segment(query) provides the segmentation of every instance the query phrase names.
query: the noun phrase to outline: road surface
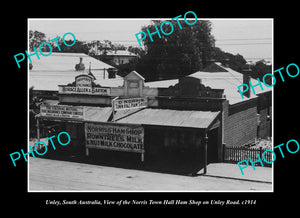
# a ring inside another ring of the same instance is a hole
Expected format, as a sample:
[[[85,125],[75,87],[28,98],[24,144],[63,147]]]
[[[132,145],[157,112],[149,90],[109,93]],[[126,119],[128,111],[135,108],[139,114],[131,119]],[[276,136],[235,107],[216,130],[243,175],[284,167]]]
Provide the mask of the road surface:
[[[195,177],[159,173],[140,170],[127,169],[89,164],[39,158],[34,158],[30,157],[29,164],[29,191],[115,191],[272,191],[272,184],[265,183],[224,178],[218,178],[200,175]]]

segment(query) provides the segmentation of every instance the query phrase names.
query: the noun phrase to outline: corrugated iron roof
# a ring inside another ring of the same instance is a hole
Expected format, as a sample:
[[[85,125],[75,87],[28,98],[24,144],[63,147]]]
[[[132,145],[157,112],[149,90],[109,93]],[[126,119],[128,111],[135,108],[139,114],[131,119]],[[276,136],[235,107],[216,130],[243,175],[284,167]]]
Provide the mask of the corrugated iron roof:
[[[201,83],[206,86],[208,86],[213,89],[224,89],[224,94],[226,95],[226,99],[228,99],[230,104],[233,104],[257,97],[252,91],[251,87],[249,87],[251,94],[251,98],[244,97],[243,99],[239,92],[237,87],[243,84],[243,74],[233,70],[233,69],[224,66],[217,62],[213,64],[218,67],[218,70],[213,70],[210,72],[199,71],[187,76],[196,78],[201,79]],[[179,82],[178,79],[173,79],[171,80],[167,80],[152,82],[148,82],[144,84],[150,87],[167,88],[175,85]],[[272,88],[263,85],[264,91],[259,86],[255,88],[255,93],[258,94],[272,90]],[[256,79],[250,78],[251,83],[254,85],[258,84],[258,81]],[[208,67],[207,70],[211,70]]]
[[[271,88],[263,85],[264,90],[261,90],[260,86],[255,88],[255,94],[252,91],[251,87],[249,87],[251,93],[251,97],[250,98],[244,97],[243,99],[241,95],[239,92],[237,87],[243,84],[243,74],[236,71],[230,68],[225,66],[218,62],[216,62],[212,64],[218,66],[220,70],[217,72],[207,72],[199,71],[188,76],[193,77],[201,79],[203,84],[210,87],[214,89],[224,89],[224,94],[226,95],[226,99],[228,99],[230,104],[233,104],[257,97],[258,96],[254,95],[273,90]],[[250,78],[251,83],[254,85],[258,84],[258,81],[256,79]]]
[[[173,86],[178,83],[179,80],[177,79],[172,79],[168,80],[164,80],[151,82],[147,82],[146,81],[145,86],[147,86],[151,88],[167,88],[171,86]]]
[[[120,110],[116,111],[114,115],[114,119],[116,120],[129,116],[134,113],[136,113],[144,108],[134,108],[132,109]]]
[[[109,119],[112,113],[112,108],[110,107],[92,107],[84,106],[85,110],[84,121],[104,122],[108,122]]]
[[[121,123],[142,124],[149,125],[168,126],[181,127],[200,128],[204,129],[209,127],[212,122],[213,122],[220,112],[204,111],[186,111],[176,110],[158,109],[154,109],[146,108],[130,115],[126,117],[116,120],[116,122]]]
[[[184,127],[205,129],[209,127],[219,114],[221,112],[203,111],[184,111],[178,110],[158,109],[154,109],[146,108],[144,109],[133,109],[127,110],[117,111],[115,115],[115,120],[117,123],[130,124],[137,124],[150,125],[163,126]],[[84,119],[81,121],[99,122],[107,122],[111,121],[112,111],[112,107],[92,107],[84,106]],[[81,120],[69,118],[59,118],[43,116],[37,115],[37,117],[60,120],[71,121],[79,121]]]
[[[105,80],[103,74],[103,69],[113,68],[113,67],[105,63],[87,55],[83,53],[65,53],[53,52],[50,56],[46,57],[41,57],[39,61],[32,58],[33,66],[32,70],[29,70],[29,87],[34,85],[34,90],[58,91],[58,85],[65,85],[74,81],[76,76],[83,73],[88,73],[89,69],[89,62],[91,62],[91,70],[93,74],[96,78],[95,83],[99,84],[103,86],[115,87],[123,85],[123,78],[117,75],[115,79],[108,79],[108,73],[106,70]],[[85,67],[84,71],[75,71],[75,65],[79,63],[79,59],[81,56],[83,58],[82,62],[84,63]]]

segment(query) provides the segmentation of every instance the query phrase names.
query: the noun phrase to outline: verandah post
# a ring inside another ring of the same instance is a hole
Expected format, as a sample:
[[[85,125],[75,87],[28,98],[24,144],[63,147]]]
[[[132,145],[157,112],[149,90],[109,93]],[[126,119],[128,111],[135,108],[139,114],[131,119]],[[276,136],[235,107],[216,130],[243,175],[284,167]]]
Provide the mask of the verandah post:
[[[208,173],[207,172],[207,147],[208,139],[207,132],[205,132],[205,139],[204,137],[205,141],[204,152],[205,153],[204,160],[204,174]]]
[[[223,143],[223,162],[225,162],[225,155],[226,143]]]

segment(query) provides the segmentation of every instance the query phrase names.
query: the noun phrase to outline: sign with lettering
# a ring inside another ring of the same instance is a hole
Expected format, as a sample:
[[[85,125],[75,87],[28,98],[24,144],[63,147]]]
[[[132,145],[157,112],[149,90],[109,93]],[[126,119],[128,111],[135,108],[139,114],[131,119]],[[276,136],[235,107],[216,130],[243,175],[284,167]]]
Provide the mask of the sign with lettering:
[[[113,101],[114,105],[114,109],[115,111],[120,110],[130,109],[137,108],[142,108],[147,107],[147,98],[132,98],[128,99],[118,99]]]
[[[40,115],[43,116],[53,117],[68,118],[79,119],[83,119],[84,114],[84,110],[83,106],[78,106],[60,105],[41,105],[40,108]]]
[[[144,131],[143,127],[137,125],[131,126],[133,125],[123,125],[111,123],[110,124],[104,123],[85,123],[85,128],[86,148],[93,148],[109,150],[114,150],[131,152],[144,153]]]
[[[82,74],[75,77],[75,83],[74,81],[72,85],[58,85],[59,89],[59,93],[64,94],[85,94],[98,95],[109,96],[110,94],[110,88],[107,88],[101,87],[98,85],[94,84],[94,79],[90,76],[86,74]]]
[[[82,75],[79,75],[75,77],[76,85],[78,87],[92,87],[92,83],[93,79],[91,76],[84,74],[80,74]]]
[[[68,94],[86,94],[103,95],[110,95],[110,88],[93,87],[75,86],[71,86],[59,85],[59,93]]]

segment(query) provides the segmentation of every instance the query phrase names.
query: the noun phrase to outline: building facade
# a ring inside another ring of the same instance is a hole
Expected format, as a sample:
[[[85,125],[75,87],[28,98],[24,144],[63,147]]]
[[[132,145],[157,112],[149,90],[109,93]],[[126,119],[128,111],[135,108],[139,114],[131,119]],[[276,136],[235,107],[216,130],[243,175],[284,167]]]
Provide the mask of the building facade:
[[[207,71],[197,72],[181,79],[145,83],[144,78],[138,73],[133,71],[123,78],[122,85],[116,86],[104,86],[102,81],[84,72],[77,75],[66,84],[58,84],[58,102],[45,103],[41,106],[40,114],[36,116],[39,135],[46,129],[53,129],[53,131],[67,131],[72,139],[72,143],[65,152],[88,157],[111,157],[108,159],[118,159],[121,155],[129,156],[131,160],[136,159],[147,166],[155,167],[175,172],[197,172],[208,163],[219,162],[223,161],[223,144],[230,146],[240,146],[253,143],[257,137],[265,138],[271,136],[272,93],[268,89],[254,96],[248,96],[243,99],[237,91],[237,86],[242,84],[245,79],[242,74],[235,72],[228,68],[215,63],[214,66],[210,66]]]

